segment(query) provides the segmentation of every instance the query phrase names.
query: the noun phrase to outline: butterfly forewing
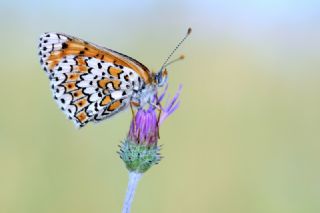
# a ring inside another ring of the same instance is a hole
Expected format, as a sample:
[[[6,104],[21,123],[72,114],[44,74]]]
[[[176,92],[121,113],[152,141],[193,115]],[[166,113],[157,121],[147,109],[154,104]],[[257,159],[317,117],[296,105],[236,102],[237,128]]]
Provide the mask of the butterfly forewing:
[[[110,117],[126,108],[130,102],[130,99],[134,91],[139,91],[144,84],[150,83],[151,79],[151,74],[147,68],[139,62],[129,57],[109,49],[103,48],[74,37],[63,34],[55,33],[45,33],[40,37],[39,52],[41,65],[49,77],[54,98],[57,102],[59,106],[74,123],[78,126],[83,126],[90,121],[99,121]]]

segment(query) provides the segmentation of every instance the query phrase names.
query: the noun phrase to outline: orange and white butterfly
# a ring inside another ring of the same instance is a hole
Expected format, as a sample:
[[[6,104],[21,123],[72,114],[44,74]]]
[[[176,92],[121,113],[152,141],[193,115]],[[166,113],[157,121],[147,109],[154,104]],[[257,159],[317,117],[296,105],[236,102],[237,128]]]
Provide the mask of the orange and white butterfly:
[[[129,105],[137,107],[141,107],[150,102],[156,93],[158,87],[163,86],[167,81],[167,70],[164,68],[171,63],[167,63],[172,54],[191,32],[189,28],[187,35],[183,38],[158,72],[154,73],[141,63],[130,57],[110,49],[93,44],[75,37],[60,33],[44,33],[40,38],[39,49],[40,63],[50,79],[53,96],[59,106],[69,118],[74,122],[76,126],[81,127],[91,121],[97,122],[110,117],[126,109]]]

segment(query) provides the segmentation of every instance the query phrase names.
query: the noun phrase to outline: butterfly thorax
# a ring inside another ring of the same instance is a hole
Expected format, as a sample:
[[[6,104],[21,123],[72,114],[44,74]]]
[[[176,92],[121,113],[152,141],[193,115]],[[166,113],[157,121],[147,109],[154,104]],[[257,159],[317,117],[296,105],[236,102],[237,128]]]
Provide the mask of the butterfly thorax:
[[[156,85],[152,83],[153,84],[143,84],[139,90],[135,90],[132,96],[132,100],[130,100],[134,103],[136,103],[136,106],[140,108],[146,106],[146,105],[151,103],[156,93],[157,86]]]

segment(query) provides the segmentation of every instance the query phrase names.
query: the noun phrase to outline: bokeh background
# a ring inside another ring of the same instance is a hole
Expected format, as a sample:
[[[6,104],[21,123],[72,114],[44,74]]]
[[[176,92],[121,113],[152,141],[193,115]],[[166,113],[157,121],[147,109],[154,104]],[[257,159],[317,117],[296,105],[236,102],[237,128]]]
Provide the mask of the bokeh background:
[[[0,213],[120,212],[127,185],[127,171],[116,153],[119,143],[126,135],[131,117],[130,111],[97,125],[90,125],[80,130],[76,129],[58,108],[52,98],[47,77],[40,67],[37,54],[38,38],[42,32],[55,31],[67,33],[119,51],[138,59],[153,70],[157,70],[190,25],[193,29],[193,34],[178,52],[186,54],[186,60],[170,66],[170,94],[174,93],[180,83],[184,86],[179,110],[165,122],[161,130],[161,138],[163,161],[145,174],[139,185],[131,212],[158,212],[281,213],[320,212],[320,173],[319,169],[320,153],[320,1],[168,1],[56,1],[4,1],[0,1],[1,51],[0,91],[1,97],[0,124]]]

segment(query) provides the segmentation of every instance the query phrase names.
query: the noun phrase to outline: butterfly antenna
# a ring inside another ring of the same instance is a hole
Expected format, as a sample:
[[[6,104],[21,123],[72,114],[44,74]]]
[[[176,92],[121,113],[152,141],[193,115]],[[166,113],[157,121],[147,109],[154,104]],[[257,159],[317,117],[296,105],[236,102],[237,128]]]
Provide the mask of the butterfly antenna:
[[[179,58],[172,61],[168,63],[169,60],[175,52],[181,45],[191,33],[192,31],[191,27],[190,29],[189,27],[188,30],[186,34],[183,38],[177,45],[167,58],[163,64],[160,70],[160,71],[168,65],[178,60],[180,60],[184,58],[184,56],[181,57],[183,58],[179,57]]]
[[[186,57],[184,55],[180,55],[180,57],[173,60],[171,60],[171,61],[166,63],[165,66],[162,67],[165,68],[172,64],[173,63],[177,62],[178,61],[182,60]]]

